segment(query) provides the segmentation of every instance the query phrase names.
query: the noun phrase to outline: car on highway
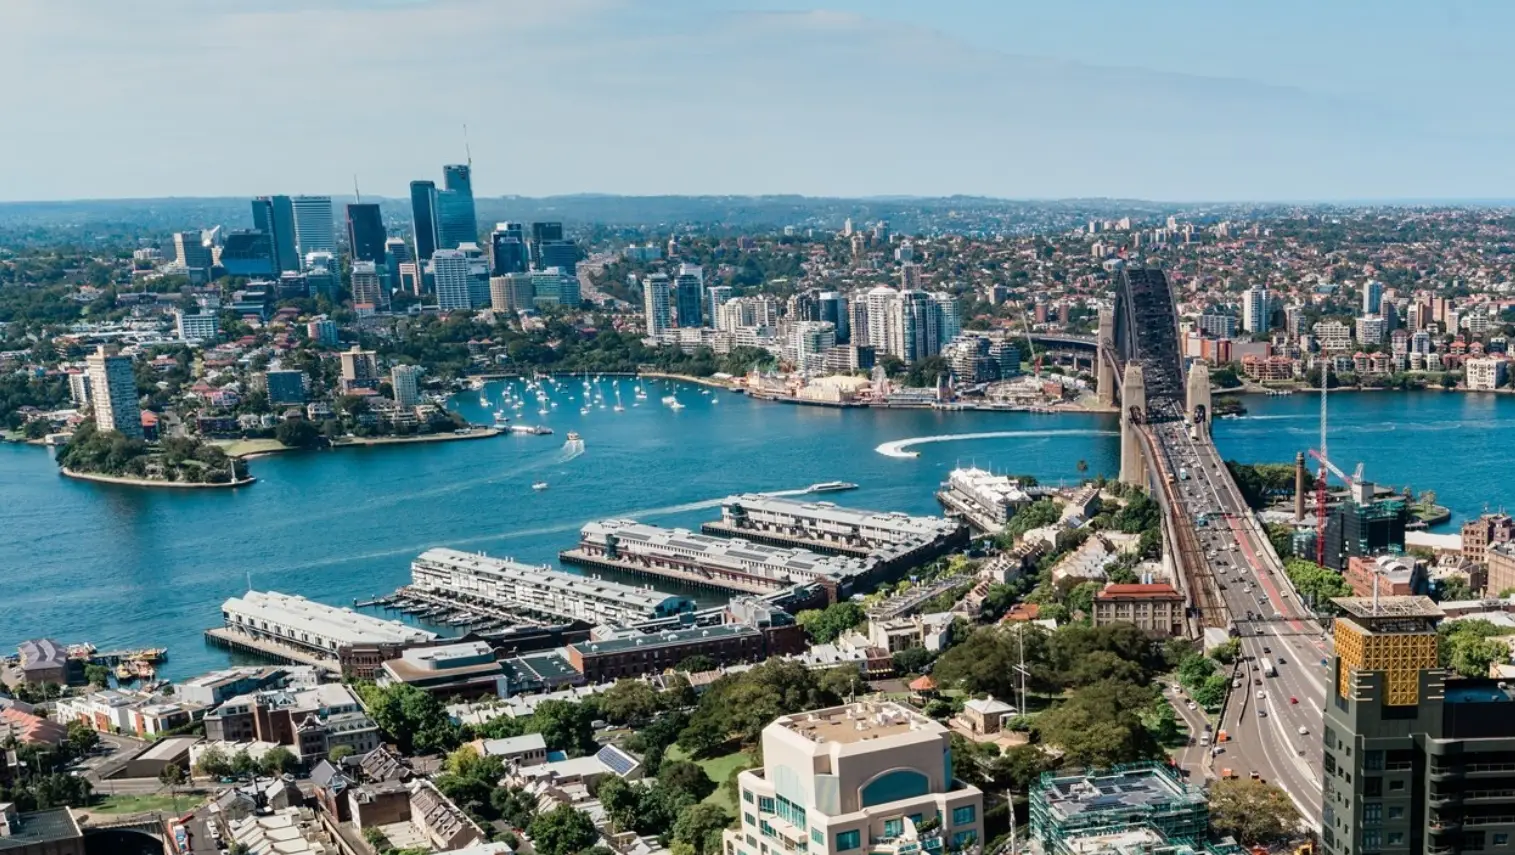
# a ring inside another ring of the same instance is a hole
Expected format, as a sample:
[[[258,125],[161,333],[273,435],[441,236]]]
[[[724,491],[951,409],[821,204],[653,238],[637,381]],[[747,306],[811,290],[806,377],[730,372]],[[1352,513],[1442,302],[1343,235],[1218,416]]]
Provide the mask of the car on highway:
[[[1257,700],[1266,700],[1266,692],[1263,690],[1258,690],[1256,693]]]
[[[1263,646],[1263,654],[1271,654],[1272,652],[1270,646]]]
[[[1298,705],[1298,700],[1296,696],[1292,696],[1288,699],[1291,705]]]
[[[1260,707],[1257,710],[1257,714],[1259,718],[1267,717],[1267,709]]]
[[[1309,732],[1307,726],[1300,726],[1298,729],[1298,733],[1303,736],[1304,735],[1308,735]]]

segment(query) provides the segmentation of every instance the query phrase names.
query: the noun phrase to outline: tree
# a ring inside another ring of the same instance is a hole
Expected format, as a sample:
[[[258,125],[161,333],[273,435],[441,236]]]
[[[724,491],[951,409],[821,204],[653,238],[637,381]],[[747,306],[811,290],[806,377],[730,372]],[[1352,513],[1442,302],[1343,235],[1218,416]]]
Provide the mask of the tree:
[[[695,654],[680,662],[676,670],[691,673],[697,673],[714,670],[718,667],[716,662],[706,654]]]
[[[270,749],[259,758],[258,765],[261,771],[269,776],[292,772],[300,766],[298,758],[284,746],[280,745]]]
[[[68,723],[66,730],[66,739],[67,747],[72,756],[82,756],[87,754],[99,744],[100,738],[98,732],[82,722],[74,721]]]
[[[1193,654],[1183,660],[1180,664],[1178,672],[1180,684],[1191,688],[1200,685],[1216,668],[1214,661],[1199,654]]]
[[[193,768],[195,773],[209,778],[220,778],[230,776],[234,770],[232,764],[223,750],[216,746],[210,746],[203,751]]]
[[[1210,651],[1211,657],[1223,664],[1233,664],[1241,653],[1240,638],[1231,638],[1217,646]]]
[[[106,666],[92,663],[85,665],[84,672],[85,679],[88,684],[102,688],[108,687],[111,672]]]
[[[529,825],[528,832],[536,851],[542,855],[573,855],[592,845],[599,836],[589,816],[564,803],[551,811],[535,817]]]
[[[175,802],[175,810],[178,811],[178,787],[184,783],[184,772],[177,764],[171,763],[161,769],[157,779],[168,789]]]
[[[646,681],[623,679],[618,681],[598,698],[600,711],[607,721],[622,724],[630,724],[648,719],[658,711],[658,699],[656,691]]]
[[[1151,704],[1155,694],[1150,688],[1126,683],[1103,682],[1075,690],[1064,702],[1043,713],[1036,720],[1035,729],[1044,742],[1063,748],[1065,765],[1107,766],[1157,757],[1162,752],[1142,723],[1138,713]]]
[[[550,700],[539,704],[528,726],[529,731],[541,733],[549,750],[561,750],[579,755],[593,752],[597,747],[593,738],[593,723],[595,716],[592,707],[587,704]]]
[[[1461,576],[1447,576],[1437,581],[1435,588],[1436,600],[1440,602],[1474,599],[1475,594],[1467,579]]]
[[[275,427],[274,438],[286,447],[301,448],[315,447],[322,439],[320,428],[305,419],[283,420]]]
[[[381,730],[398,745],[402,753],[430,753],[449,750],[459,742],[459,735],[441,702],[432,695],[408,684],[397,684],[380,688],[369,683],[359,687],[370,713]]]
[[[1352,591],[1349,585],[1339,573],[1303,559],[1288,559],[1284,562],[1287,576],[1301,596],[1319,612],[1330,614],[1336,613],[1337,607],[1331,602],[1331,598],[1352,596]]]
[[[607,776],[600,780],[596,795],[618,831],[634,830],[637,826],[641,785],[630,783],[617,776]]]
[[[797,622],[803,627],[814,642],[822,644],[834,641],[846,631],[864,623],[867,618],[863,608],[857,603],[850,600],[845,600],[828,606],[825,610],[802,610],[796,617]]]
[[[252,759],[246,749],[241,749],[232,756],[230,762],[231,768],[234,774],[243,777],[249,777],[253,774],[257,767],[257,763]]]
[[[658,776],[658,785],[676,792],[687,793],[695,801],[701,801],[715,791],[716,783],[712,781],[701,767],[694,763],[686,761],[664,762]]]
[[[496,813],[513,827],[519,829],[527,828],[537,813],[537,801],[531,794],[522,788],[500,787],[490,792],[490,803]],[[621,781],[618,776],[608,776],[604,782],[612,780]]]
[[[919,674],[933,660],[933,654],[920,645],[903,649],[893,654],[892,660],[896,672],[902,674]]]
[[[715,804],[702,803],[692,805],[681,812],[673,828],[673,841],[686,843],[693,847],[694,855],[714,855],[720,851],[721,831],[731,823],[731,818],[723,808]]]
[[[1218,708],[1223,702],[1229,691],[1231,678],[1222,673],[1214,673],[1205,678],[1200,684],[1190,690],[1190,697],[1199,705],[1212,710]]]
[[[346,758],[352,756],[355,752],[353,748],[349,745],[339,745],[332,748],[328,753],[328,759],[334,766],[340,766],[342,761]]]
[[[1290,836],[1297,827],[1300,820],[1299,814],[1285,792],[1275,785],[1248,779],[1228,779],[1216,781],[1211,785],[1209,799],[1212,828],[1218,833],[1231,835],[1244,845],[1266,845],[1280,841]]]
[[[1023,793],[1028,792],[1030,787],[1037,782],[1043,773],[1055,767],[1056,763],[1039,746],[1031,744],[1023,744],[1010,747],[999,757],[992,761],[990,769],[992,785],[1007,786]]]

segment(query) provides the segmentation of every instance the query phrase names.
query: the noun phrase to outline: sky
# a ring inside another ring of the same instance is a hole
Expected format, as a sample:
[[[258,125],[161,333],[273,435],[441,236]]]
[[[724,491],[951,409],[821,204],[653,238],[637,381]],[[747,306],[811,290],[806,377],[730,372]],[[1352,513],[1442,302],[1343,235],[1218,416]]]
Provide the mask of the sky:
[[[1121,197],[1181,201],[1293,201],[1515,198],[1515,87],[1509,86],[1508,34],[1515,31],[1515,4],[1504,0],[1159,0],[318,0],[2,0],[0,78],[10,83],[0,117],[0,201],[342,192],[402,197],[410,179],[440,179],[441,164],[463,161],[466,124],[477,195],[631,194],[980,195],[1013,198]]]

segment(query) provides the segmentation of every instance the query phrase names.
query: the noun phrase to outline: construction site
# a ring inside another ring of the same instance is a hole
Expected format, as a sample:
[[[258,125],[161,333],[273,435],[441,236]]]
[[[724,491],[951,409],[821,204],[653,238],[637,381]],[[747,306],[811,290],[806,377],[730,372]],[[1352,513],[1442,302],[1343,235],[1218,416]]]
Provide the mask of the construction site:
[[[1236,846],[1227,843],[1220,848],[1198,848],[1208,835],[1209,811],[1205,790],[1185,783],[1173,768],[1159,763],[1125,765],[1078,774],[1045,773],[1030,794],[1030,837],[1046,854],[1135,851],[1194,852],[1241,852]],[[1121,839],[1139,846],[1128,850],[1110,846]],[[1167,848],[1155,850],[1139,844],[1155,840]],[[1091,850],[1089,845],[1104,841]]]

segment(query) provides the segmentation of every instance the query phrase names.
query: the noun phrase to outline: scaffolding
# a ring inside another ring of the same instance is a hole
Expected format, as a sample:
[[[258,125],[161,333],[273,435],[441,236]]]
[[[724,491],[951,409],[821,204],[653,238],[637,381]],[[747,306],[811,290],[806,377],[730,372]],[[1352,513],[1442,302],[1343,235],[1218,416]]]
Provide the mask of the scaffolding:
[[[1203,839],[1208,832],[1209,810],[1204,789],[1186,784],[1170,766],[1156,763],[1120,765],[1106,770],[1090,770],[1083,774],[1045,773],[1033,789],[1030,801],[1031,835],[1041,842],[1044,852],[1056,852],[1059,841],[1095,834],[1149,828],[1167,839]]]

